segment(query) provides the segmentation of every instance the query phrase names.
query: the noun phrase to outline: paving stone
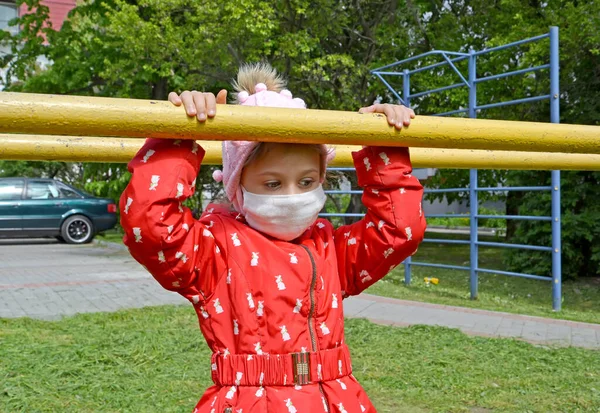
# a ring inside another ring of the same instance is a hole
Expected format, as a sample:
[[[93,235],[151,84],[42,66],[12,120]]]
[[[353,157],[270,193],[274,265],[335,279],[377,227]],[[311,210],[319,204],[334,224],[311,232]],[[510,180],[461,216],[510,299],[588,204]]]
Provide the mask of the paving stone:
[[[570,326],[558,325],[553,324],[548,326],[546,334],[545,340],[551,341],[558,340],[565,340],[569,343],[571,338],[572,333],[572,329]]]
[[[372,301],[367,300],[357,297],[351,297],[343,300],[343,307],[345,315],[354,317],[357,316],[369,306],[373,305]]]

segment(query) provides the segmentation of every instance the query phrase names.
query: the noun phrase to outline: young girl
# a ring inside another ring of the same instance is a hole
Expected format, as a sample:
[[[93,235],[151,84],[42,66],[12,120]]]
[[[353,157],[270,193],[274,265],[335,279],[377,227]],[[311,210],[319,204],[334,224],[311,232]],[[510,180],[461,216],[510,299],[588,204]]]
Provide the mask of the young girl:
[[[182,202],[193,193],[204,150],[193,141],[149,139],[128,166],[133,176],[120,201],[125,242],[134,258],[147,268],[163,287],[179,293],[192,303],[198,315],[201,330],[213,353],[211,363],[213,384],[195,407],[194,413],[233,413],[278,412],[301,413],[328,412],[350,413],[375,412],[373,405],[353,375],[349,351],[344,339],[343,298],[358,294],[383,277],[394,267],[415,252],[424,235],[425,222],[421,209],[422,187],[412,174],[408,148],[367,147],[353,154],[359,185],[364,188],[363,201],[367,209],[365,218],[356,223],[335,229],[329,221],[317,218],[326,198],[321,185],[332,154],[324,145],[279,144],[238,141],[223,141],[223,172],[213,175],[222,182],[233,208],[211,204],[197,221]],[[304,102],[291,96],[274,70],[264,65],[242,67],[236,84],[238,101],[241,105],[304,108]],[[201,122],[216,115],[216,103],[225,103],[227,92],[221,91],[216,98],[209,93],[185,92],[180,96],[171,93],[170,101],[177,105],[184,104],[188,115],[196,115]],[[363,113],[385,112],[389,124],[400,129],[409,124],[414,112],[402,106],[375,105],[359,110]]]

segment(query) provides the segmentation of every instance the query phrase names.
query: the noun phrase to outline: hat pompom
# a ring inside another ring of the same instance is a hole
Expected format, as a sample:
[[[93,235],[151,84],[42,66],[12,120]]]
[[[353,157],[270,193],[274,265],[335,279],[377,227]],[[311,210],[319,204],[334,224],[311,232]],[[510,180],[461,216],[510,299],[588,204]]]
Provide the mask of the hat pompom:
[[[257,93],[262,92],[267,90],[267,86],[263,83],[259,83],[255,85],[255,93]]]
[[[244,102],[249,98],[249,93],[246,91],[242,91],[238,93],[237,97],[239,101],[239,102],[243,103]]]
[[[215,170],[212,175],[213,179],[217,182],[222,182],[223,178],[223,172],[220,170]]]
[[[292,99],[292,94],[289,90],[285,89],[280,92],[280,95],[284,96],[290,99]]]
[[[294,103],[295,101],[296,105],[306,108],[306,104],[303,99],[298,98],[294,98],[293,101]]]

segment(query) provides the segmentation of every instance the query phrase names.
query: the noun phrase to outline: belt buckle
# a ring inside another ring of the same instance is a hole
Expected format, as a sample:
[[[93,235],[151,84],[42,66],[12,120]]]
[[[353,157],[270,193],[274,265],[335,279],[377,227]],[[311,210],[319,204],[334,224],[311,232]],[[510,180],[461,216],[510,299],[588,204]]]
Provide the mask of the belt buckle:
[[[297,385],[306,385],[311,382],[310,371],[310,358],[309,353],[305,352],[299,353],[291,353],[292,358],[294,382]]]

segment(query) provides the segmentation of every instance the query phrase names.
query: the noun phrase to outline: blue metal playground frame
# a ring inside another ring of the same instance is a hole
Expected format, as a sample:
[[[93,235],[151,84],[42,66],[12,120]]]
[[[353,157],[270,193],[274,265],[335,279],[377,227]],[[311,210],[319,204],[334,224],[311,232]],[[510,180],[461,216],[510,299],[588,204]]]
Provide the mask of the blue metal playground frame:
[[[470,266],[462,266],[415,262],[410,257],[404,261],[405,269],[405,284],[411,284],[411,266],[418,266],[464,270],[470,271],[470,293],[472,300],[478,297],[478,273],[492,273],[548,281],[552,282],[553,309],[559,312],[561,308],[561,231],[560,200],[560,171],[551,171],[551,186],[519,187],[478,187],[478,170],[472,169],[470,173],[470,188],[436,189],[425,189],[426,193],[468,192],[470,201],[470,240],[455,240],[425,239],[424,242],[445,243],[470,245]],[[550,122],[559,124],[559,64],[558,27],[551,27],[549,33],[501,46],[479,51],[470,50],[468,54],[444,51],[433,51],[396,62],[371,71],[376,76],[385,84],[398,101],[410,108],[410,99],[461,87],[467,87],[469,92],[468,108],[449,111],[435,115],[442,116],[465,113],[471,118],[476,118],[479,111],[491,108],[545,100],[550,101]],[[478,222],[479,218],[490,219],[507,219],[541,221],[551,221],[552,229],[552,246],[526,245],[478,241]],[[484,191],[551,191],[551,216],[487,215],[479,215],[478,210],[478,193]],[[552,253],[552,277],[479,268],[478,252],[479,246],[545,251]],[[477,104],[477,85],[483,82],[537,71],[549,68],[550,76],[550,89],[548,94],[489,104]],[[550,39],[549,64],[478,78],[476,74],[478,56],[546,39]],[[441,88],[415,93],[410,93],[410,76],[416,73],[434,69],[447,64],[460,78],[461,82]],[[411,70],[401,68],[407,64],[431,55],[440,55],[444,60],[440,62]],[[403,76],[403,89],[402,96],[382,76]],[[468,59],[468,73],[465,77],[454,63]],[[331,194],[347,194],[362,193],[362,191],[325,191]],[[448,215],[429,215],[429,217],[465,217],[462,215],[450,214]],[[362,216],[362,214],[322,214],[328,216]],[[353,168],[339,168],[338,170],[353,170]]]

